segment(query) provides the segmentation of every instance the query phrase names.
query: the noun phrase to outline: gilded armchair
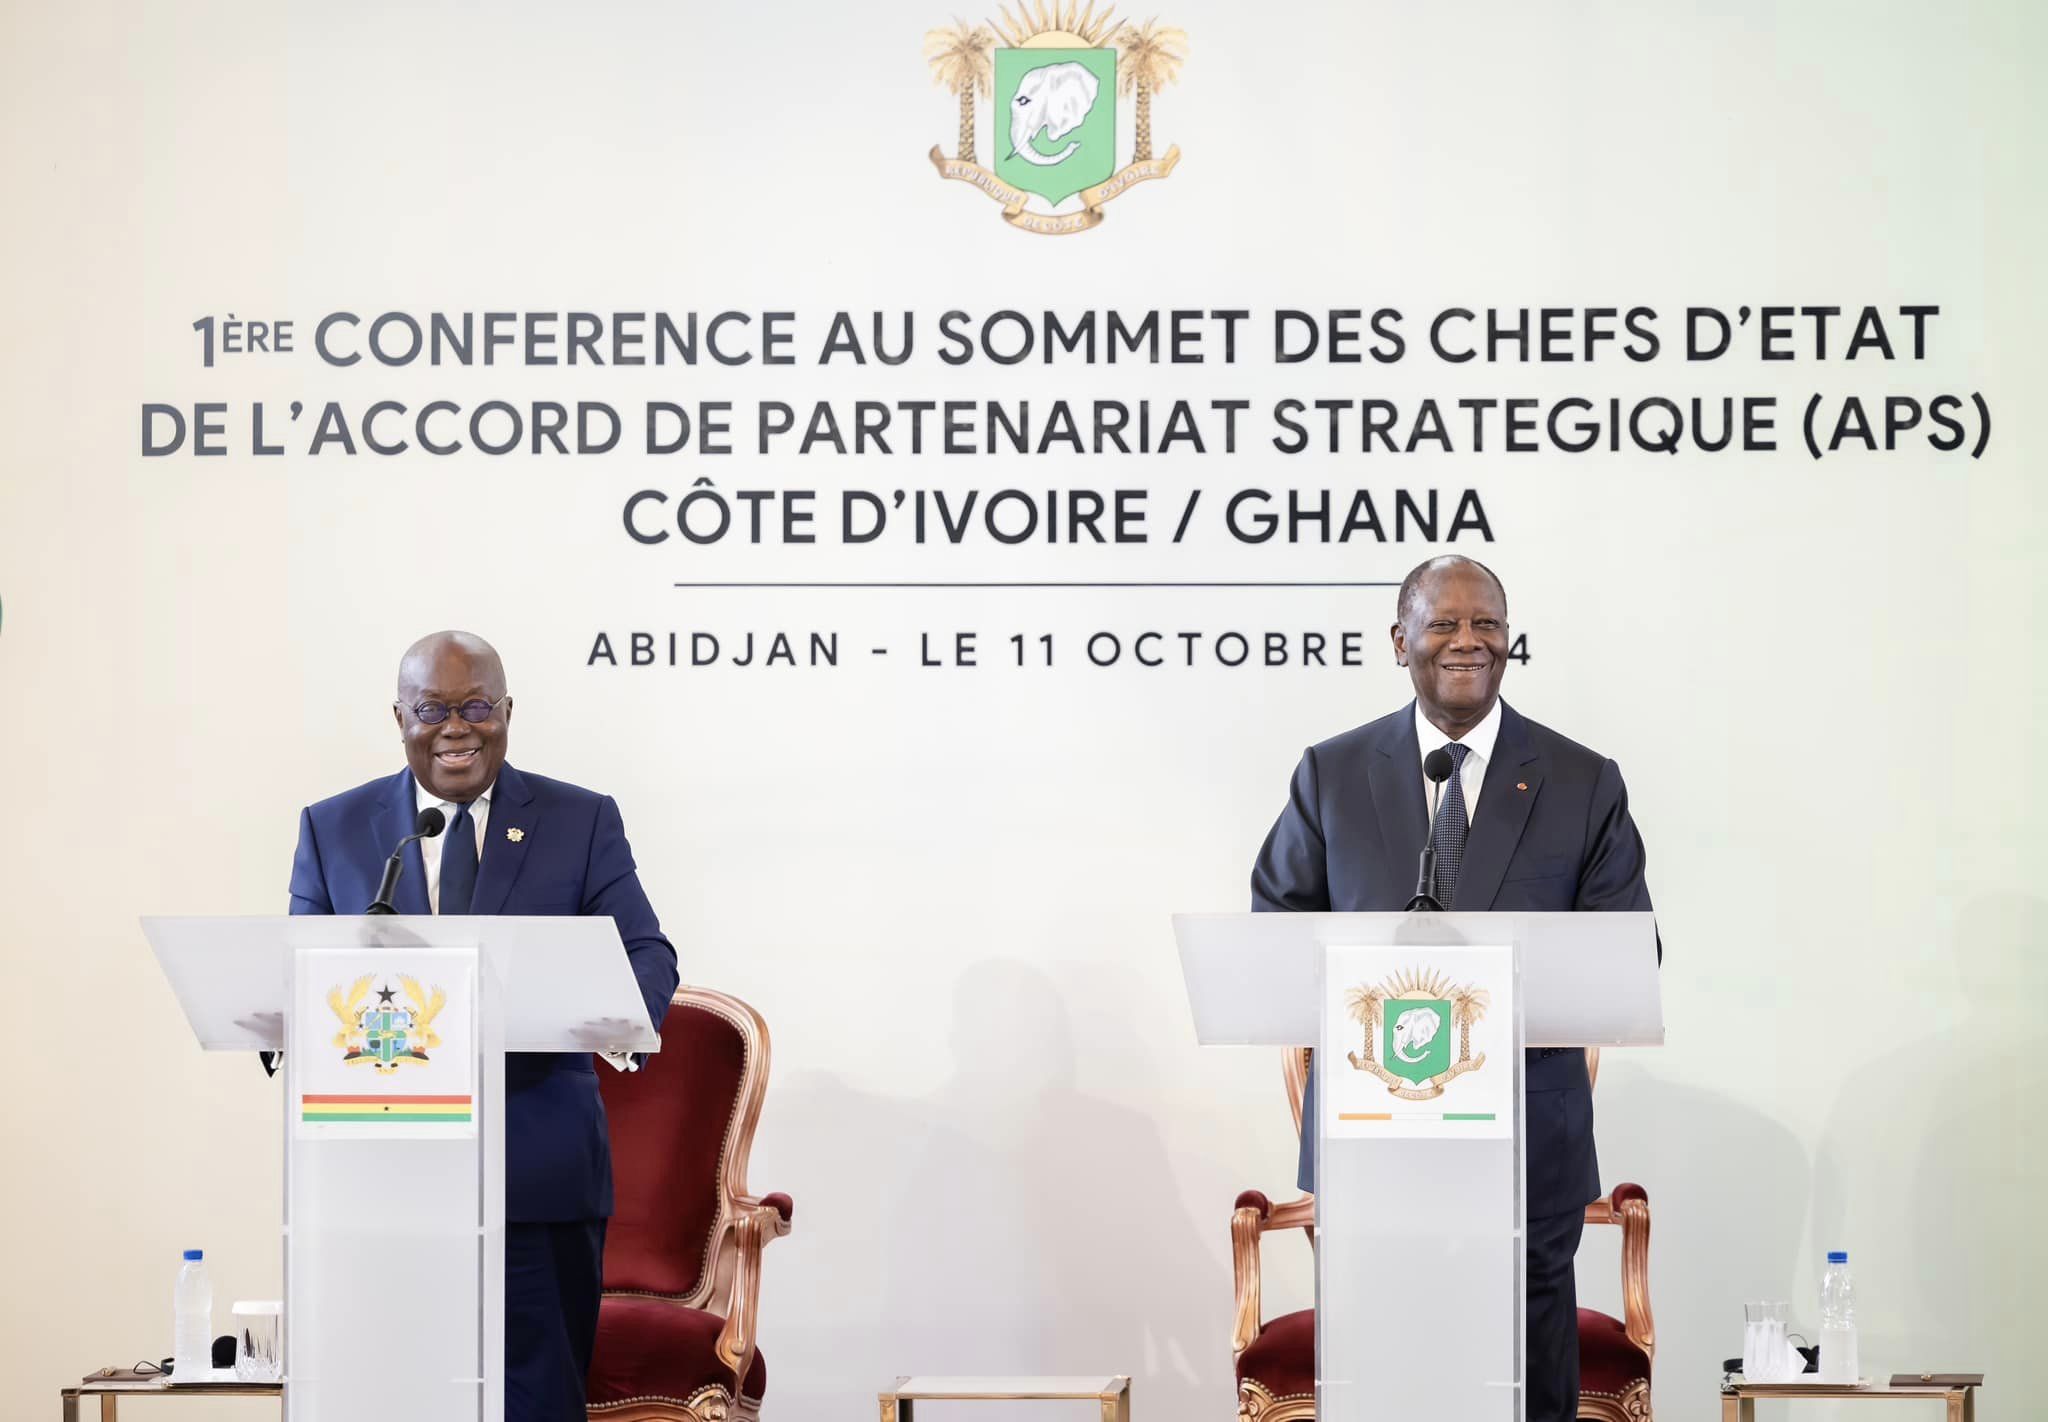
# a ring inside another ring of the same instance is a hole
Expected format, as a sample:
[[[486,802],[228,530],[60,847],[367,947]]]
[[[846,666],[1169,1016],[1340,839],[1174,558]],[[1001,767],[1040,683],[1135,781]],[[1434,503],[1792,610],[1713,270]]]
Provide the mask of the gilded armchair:
[[[1314,1310],[1301,1310],[1262,1322],[1261,1283],[1261,1242],[1267,1232],[1299,1228],[1313,1239],[1314,1197],[1306,1194],[1276,1207],[1263,1193],[1253,1190],[1238,1195],[1231,1220],[1236,1305],[1232,1339],[1240,1422],[1308,1422],[1315,1417]],[[1284,1079],[1297,1134],[1302,1127],[1303,1098],[1310,1053],[1304,1048],[1284,1054]]]
[[[770,1046],[765,1022],[747,1003],[708,989],[684,987],[675,994],[662,1027],[662,1047],[637,1073],[600,1072],[600,1085],[611,1129],[616,1205],[605,1243],[604,1288],[588,1391],[590,1418],[604,1422],[749,1422],[758,1417],[768,1379],[756,1337],[763,1249],[769,1240],[788,1233],[794,1206],[787,1195],[751,1196],[746,1187],[747,1161],[768,1081]]]
[[[1578,1312],[1581,1375],[1579,1417],[1600,1422],[1652,1422],[1651,1381],[1655,1339],[1648,1280],[1650,1209],[1646,1191],[1640,1185],[1624,1183],[1586,1208],[1587,1225],[1614,1225],[1622,1229],[1623,1320],[1583,1307]],[[1597,1082],[1600,1053],[1588,1050],[1589,1076]]]
[[[1310,1194],[1277,1206],[1259,1191],[1246,1191],[1236,1199],[1231,1221],[1235,1299],[1233,1338],[1240,1422],[1309,1422],[1314,1417],[1315,1333],[1313,1310],[1301,1310],[1264,1322],[1261,1305],[1261,1242],[1269,1231],[1299,1229],[1313,1237],[1314,1199]],[[1622,1259],[1624,1320],[1582,1307],[1578,1314],[1581,1361],[1580,1418],[1593,1422],[1652,1422],[1650,1381],[1655,1342],[1648,1284],[1649,1206],[1645,1190],[1625,1183],[1587,1207],[1586,1224],[1618,1225],[1623,1233]],[[1302,1102],[1310,1052],[1292,1049],[1284,1055],[1284,1079],[1297,1133],[1302,1129]],[[1590,1052],[1588,1069],[1597,1077],[1598,1053]]]

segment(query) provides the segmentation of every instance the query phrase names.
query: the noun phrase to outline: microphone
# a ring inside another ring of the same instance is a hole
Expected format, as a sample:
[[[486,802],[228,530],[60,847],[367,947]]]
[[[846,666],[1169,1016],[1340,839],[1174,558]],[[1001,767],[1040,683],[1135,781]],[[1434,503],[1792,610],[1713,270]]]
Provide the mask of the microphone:
[[[1433,895],[1436,853],[1431,838],[1426,836],[1419,858],[1416,893],[1406,906],[1406,911],[1425,911],[1444,912],[1444,907]],[[1424,758],[1423,771],[1431,786],[1429,821],[1432,831],[1441,797],[1441,787],[1453,772],[1453,761],[1447,750],[1439,748]]]
[[[391,899],[403,868],[403,855],[406,845],[416,840],[438,836],[446,826],[446,817],[439,807],[429,807],[420,811],[416,819],[414,833],[401,840],[386,863],[375,900],[365,910],[365,914],[388,915],[397,913]],[[262,1050],[259,1056],[267,1076],[275,1076],[282,1061],[283,1051]]]
[[[419,812],[415,824],[415,832],[399,842],[386,864],[375,900],[365,909],[366,914],[388,915],[397,913],[391,899],[403,867],[403,853],[406,845],[416,840],[433,837],[441,833],[446,824],[446,816],[438,807],[429,807]],[[260,1050],[259,1057],[267,1076],[275,1076],[282,1062],[283,1051]]]
[[[417,840],[435,837],[446,827],[446,818],[441,808],[430,806],[420,811],[416,820],[414,833],[400,841],[386,863],[376,897],[365,910],[366,914],[395,914],[392,897],[403,868],[403,856],[406,846]]]

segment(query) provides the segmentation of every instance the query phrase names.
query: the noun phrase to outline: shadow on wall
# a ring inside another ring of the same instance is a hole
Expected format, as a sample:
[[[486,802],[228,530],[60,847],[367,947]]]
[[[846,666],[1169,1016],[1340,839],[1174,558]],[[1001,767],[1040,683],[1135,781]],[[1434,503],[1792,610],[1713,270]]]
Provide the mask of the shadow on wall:
[[[1650,1281],[1657,1336],[1654,1388],[1658,1415],[1691,1416],[1686,1398],[1711,1396],[1725,1359],[1741,1354],[1743,1300],[1780,1296],[1796,1269],[1811,1176],[1808,1154],[1789,1127],[1729,1097],[1666,1081],[1617,1051],[1603,1061],[1596,1090],[1596,1126],[1603,1187],[1633,1180],[1649,1192],[1652,1216]],[[1590,1257],[1614,1258],[1619,1246],[1600,1237],[1613,1231],[1589,1229],[1579,1265],[1580,1304],[1621,1315],[1619,1277],[1589,1276]]]
[[[1229,1351],[1230,1305],[1227,1230],[1200,1230],[1182,1209],[1170,1162],[1149,1116],[1077,1090],[1071,1015],[1048,977],[1016,961],[972,965],[957,983],[943,1081],[924,1098],[898,1099],[858,1092],[830,1074],[810,1073],[771,1090],[767,1110],[778,1138],[802,1141],[802,1158],[830,1171],[809,1181],[775,1179],[799,1199],[802,1246],[770,1259],[763,1290],[763,1348],[771,1363],[770,1406],[784,1419],[839,1418],[898,1374],[1130,1373],[1137,1407],[1164,1416],[1230,1415],[1234,1407]]]
[[[1956,981],[1932,980],[1904,996],[1893,1049],[1847,1076],[1821,1138],[1813,1213],[1815,1249],[1844,1246],[1873,1265],[1856,1271],[1859,1309],[1900,1321],[1899,1332],[1873,1332],[1858,1318],[1863,1368],[1985,1370],[1992,1395],[2036,1400],[2048,1389],[2048,1355],[2038,1346],[2038,1294],[2048,1273],[2048,1231],[2042,1220],[2048,1193],[2048,1154],[2042,1122],[2048,1118],[2048,1027],[2042,1018],[2048,990],[2048,915],[2040,898],[1989,893],[1962,902],[1950,947]]]

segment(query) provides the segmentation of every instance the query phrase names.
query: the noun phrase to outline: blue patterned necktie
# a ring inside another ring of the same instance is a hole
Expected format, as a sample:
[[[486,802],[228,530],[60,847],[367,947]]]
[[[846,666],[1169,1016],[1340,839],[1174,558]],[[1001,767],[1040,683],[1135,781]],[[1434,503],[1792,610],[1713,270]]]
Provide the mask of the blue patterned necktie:
[[[440,868],[439,895],[439,910],[442,914],[463,915],[470,912],[478,869],[475,827],[469,804],[460,805],[446,832]]]
[[[1452,908],[1456,885],[1469,830],[1469,817],[1462,786],[1462,766],[1471,749],[1462,743],[1450,742],[1444,748],[1453,762],[1452,773],[1442,787],[1436,817],[1431,829],[1431,842],[1435,852],[1435,897],[1446,911]]]

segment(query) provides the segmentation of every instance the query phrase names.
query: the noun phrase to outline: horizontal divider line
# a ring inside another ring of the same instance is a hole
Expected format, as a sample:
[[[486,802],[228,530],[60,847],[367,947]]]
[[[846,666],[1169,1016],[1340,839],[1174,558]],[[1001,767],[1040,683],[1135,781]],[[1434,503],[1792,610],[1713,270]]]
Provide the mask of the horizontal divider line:
[[[1195,581],[676,581],[673,587],[692,589],[1131,589],[1144,588],[1181,589],[1221,588],[1242,589],[1316,588],[1331,589],[1393,588],[1400,586],[1399,581],[1247,581],[1199,580]]]

